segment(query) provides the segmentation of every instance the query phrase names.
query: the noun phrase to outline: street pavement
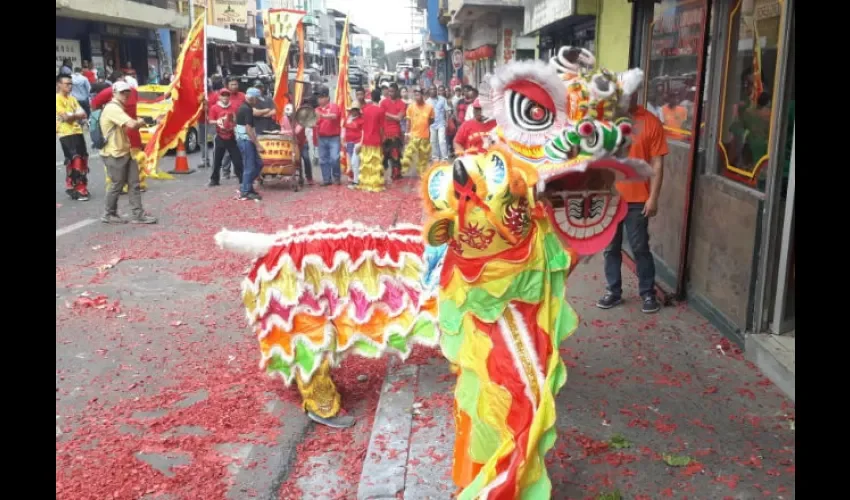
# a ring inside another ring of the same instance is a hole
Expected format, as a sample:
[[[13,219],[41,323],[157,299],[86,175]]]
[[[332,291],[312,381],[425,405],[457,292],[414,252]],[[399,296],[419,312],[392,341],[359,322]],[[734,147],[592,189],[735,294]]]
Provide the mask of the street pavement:
[[[263,202],[237,202],[235,179],[207,189],[208,169],[167,181],[152,180],[142,202],[160,220],[156,226],[104,225],[97,220],[103,211],[103,165],[96,156],[91,160],[90,202],[73,202],[65,196],[61,152],[57,146],[56,333],[57,499],[208,498],[353,499],[372,491],[390,491],[389,498],[427,499],[450,498],[455,490],[449,479],[453,433],[450,390],[454,379],[436,349],[417,349],[407,362],[348,358],[335,374],[347,411],[359,419],[352,429],[336,430],[309,424],[300,408],[297,392],[259,372],[256,342],[246,325],[238,287],[250,260],[215,248],[213,235],[222,228],[268,232],[321,220],[340,221],[350,218],[387,227],[395,222],[422,222],[417,181],[405,179],[383,194],[360,193],[340,187],[310,188],[297,193],[285,185],[262,185]],[[592,305],[603,289],[600,256],[579,268],[568,284],[569,301],[582,317],[581,327],[561,348],[570,378],[558,397],[558,442],[547,458],[556,498],[795,498],[794,406],[702,318],[684,304],[665,308],[654,317],[640,314],[638,298],[630,296],[623,307],[603,312]],[[164,171],[173,167],[173,154],[161,160]],[[626,275],[626,290],[636,291],[635,279]],[[190,164],[196,169],[201,155],[189,154]],[[120,212],[127,212],[126,197],[120,198]]]

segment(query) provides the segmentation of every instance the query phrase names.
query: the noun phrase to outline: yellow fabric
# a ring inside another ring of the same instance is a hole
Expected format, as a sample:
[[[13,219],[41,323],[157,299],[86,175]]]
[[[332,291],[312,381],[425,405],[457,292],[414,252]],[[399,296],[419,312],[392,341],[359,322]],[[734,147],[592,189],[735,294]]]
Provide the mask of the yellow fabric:
[[[359,155],[360,161],[360,170],[357,188],[364,191],[377,192],[384,191],[385,187],[384,178],[384,174],[382,162],[383,158],[382,149],[378,146],[366,146],[361,146]]]
[[[410,125],[409,131],[411,138],[416,138],[430,140],[430,120],[434,118],[434,109],[429,103],[417,104],[415,102],[407,106],[406,117],[409,121]]]
[[[106,139],[106,145],[100,151],[100,156],[117,157],[124,156],[131,153],[131,147],[129,138],[123,128],[128,122],[132,120],[120,104],[113,100],[105,105],[102,112],[100,120],[101,131]]]
[[[404,151],[404,154],[401,162],[403,171],[408,174],[415,157],[415,163],[417,171],[420,176],[428,169],[431,153],[431,144],[428,138],[411,137]]]
[[[319,368],[308,381],[303,380],[300,374],[297,377],[297,386],[302,398],[302,404],[304,409],[313,413],[323,418],[333,418],[339,413],[341,405],[341,397],[330,375],[330,360],[325,356]]]
[[[56,95],[56,115],[63,117],[70,113],[75,113],[82,110],[82,108],[77,100],[72,95],[64,96],[58,92]],[[82,128],[79,121],[75,121],[71,122],[61,121],[57,119],[56,126],[56,133],[61,137],[83,133]]]

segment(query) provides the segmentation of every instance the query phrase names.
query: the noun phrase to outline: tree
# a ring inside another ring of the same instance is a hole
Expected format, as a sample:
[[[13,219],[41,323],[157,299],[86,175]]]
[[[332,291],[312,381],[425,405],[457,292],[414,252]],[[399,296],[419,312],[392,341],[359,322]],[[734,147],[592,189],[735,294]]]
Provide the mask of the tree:
[[[386,59],[385,50],[385,45],[382,39],[373,36],[371,46],[372,44],[372,59],[378,64],[382,66]]]

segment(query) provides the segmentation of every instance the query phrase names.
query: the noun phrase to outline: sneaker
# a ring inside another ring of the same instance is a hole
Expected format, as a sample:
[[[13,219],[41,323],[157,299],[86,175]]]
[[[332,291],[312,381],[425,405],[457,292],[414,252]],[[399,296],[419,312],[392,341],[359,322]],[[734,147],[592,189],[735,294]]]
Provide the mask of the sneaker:
[[[621,304],[623,299],[619,296],[613,294],[612,292],[608,291],[598,300],[596,304],[598,308],[605,309],[609,309]]]
[[[263,200],[261,196],[255,193],[248,193],[246,194],[240,194],[239,198],[237,198],[241,201],[258,201]]]
[[[225,180],[229,180],[231,178],[231,174],[229,172],[225,172],[224,174],[223,172],[223,177]]]
[[[101,217],[101,222],[109,224],[122,224],[128,222],[122,218],[115,214],[107,214]]]
[[[358,184],[356,183],[352,183],[347,185],[347,188],[353,190],[357,190],[358,188]]]
[[[654,313],[660,310],[661,306],[654,293],[649,295],[646,295],[643,299],[642,307],[641,309],[643,313],[649,314]]]
[[[249,196],[252,196],[252,199],[259,201],[262,200],[262,196],[258,193],[255,191],[251,191],[253,192],[249,193]]]
[[[315,185],[315,183],[312,179],[310,180],[306,180],[306,185],[311,187]]]
[[[77,199],[75,200],[80,201],[89,201],[89,196],[87,195],[79,195]]]
[[[211,180],[208,184],[208,187],[213,187],[220,186],[220,182],[212,181]]]
[[[143,214],[138,216],[131,219],[129,223],[138,224],[156,224],[158,220],[154,217],[150,216],[146,214]]]
[[[324,182],[320,185],[323,187],[326,187],[331,185],[331,183],[329,182]]]

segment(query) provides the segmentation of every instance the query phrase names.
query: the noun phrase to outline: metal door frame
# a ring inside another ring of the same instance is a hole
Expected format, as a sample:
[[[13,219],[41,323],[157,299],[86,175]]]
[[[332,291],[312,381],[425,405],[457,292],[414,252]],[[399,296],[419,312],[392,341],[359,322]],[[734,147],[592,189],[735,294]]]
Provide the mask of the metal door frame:
[[[789,278],[790,256],[794,235],[795,199],[795,149],[796,123],[792,137],[792,145],[789,176],[779,258],[779,264],[776,285],[776,293],[773,305],[773,317],[770,327],[771,333],[778,334],[786,333],[792,329],[794,321],[785,321],[785,311],[787,303],[787,285]]]

